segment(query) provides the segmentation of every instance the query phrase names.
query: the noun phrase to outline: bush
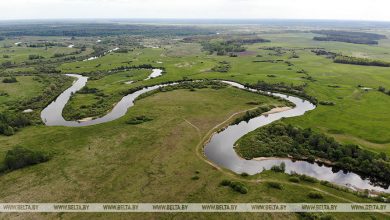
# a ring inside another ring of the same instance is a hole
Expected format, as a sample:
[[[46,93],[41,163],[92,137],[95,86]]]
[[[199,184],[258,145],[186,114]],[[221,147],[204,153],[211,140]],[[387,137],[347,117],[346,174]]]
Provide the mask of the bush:
[[[130,119],[125,123],[133,125],[140,124],[145,122],[152,121],[153,119],[146,116],[137,116],[135,117]]]
[[[4,78],[2,82],[5,83],[14,83],[18,82],[16,78],[14,77],[10,77],[8,78]]]
[[[299,183],[300,181],[298,177],[290,177],[289,180],[290,182]]]
[[[7,152],[5,157],[5,161],[4,161],[6,169],[10,170],[14,170],[22,168],[28,166],[45,162],[49,160],[49,157],[43,153],[38,151],[34,151],[21,147],[17,146],[19,147],[15,147]]]
[[[299,178],[300,180],[312,183],[317,183],[318,181],[317,179],[306,175],[300,175]]]
[[[320,101],[319,104],[322,105],[333,106],[336,104],[334,102],[328,101]]]
[[[286,166],[284,162],[282,162],[279,166],[277,165],[272,166],[271,169],[272,171],[277,172],[285,172],[285,166]]]
[[[309,192],[308,197],[312,199],[322,199],[323,197],[323,195],[317,192]]]
[[[250,175],[248,173],[244,172],[240,174],[242,175],[240,176],[244,177],[248,177]]]
[[[197,176],[194,176],[190,178],[193,180],[197,180],[201,177]]]
[[[276,182],[269,182],[267,183],[270,188],[273,188],[282,190],[283,188],[281,184]]]
[[[229,180],[222,180],[220,183],[221,186],[229,186],[231,183],[231,181]]]
[[[221,181],[220,185],[223,186],[231,186],[229,187],[233,189],[233,190],[242,194],[246,194],[248,193],[248,189],[247,188],[243,183],[239,182],[235,182],[228,180],[224,180],[222,181]]]
[[[241,193],[242,194],[247,194],[248,190],[244,184],[240,182],[231,182],[230,185],[231,188],[236,191]]]
[[[28,59],[29,57],[29,61],[30,60],[42,59],[43,57],[39,55],[31,54],[33,55],[29,55]]]

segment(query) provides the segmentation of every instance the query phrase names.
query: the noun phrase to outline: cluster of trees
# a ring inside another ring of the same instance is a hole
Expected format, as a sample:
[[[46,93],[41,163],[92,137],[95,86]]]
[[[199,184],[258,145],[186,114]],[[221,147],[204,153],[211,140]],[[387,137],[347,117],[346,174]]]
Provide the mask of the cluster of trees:
[[[232,43],[249,44],[261,43],[272,42],[269,40],[258,37],[255,37],[253,38],[240,38],[227,40],[227,43]]]
[[[159,92],[166,92],[181,89],[187,89],[191,91],[195,91],[197,89],[202,89],[206,88],[219,89],[226,88],[227,84],[217,81],[209,80],[195,81],[187,80],[183,80],[181,81],[175,81],[179,84],[162,87],[158,88],[160,89],[153,90],[149,92],[143,93],[142,95],[138,96],[136,100],[139,100],[150,96]],[[143,88],[144,88],[144,86],[140,86],[140,87],[131,88],[124,93],[124,95],[130,94]],[[174,83],[172,82],[166,82],[169,83]]]
[[[5,83],[14,83],[18,82],[16,78],[12,76],[13,77],[8,77],[3,79],[2,82]]]
[[[324,56],[330,59],[333,59],[340,54],[332,52],[331,52],[321,49],[312,49],[311,52],[312,52],[318,56]]]
[[[132,69],[154,69],[158,68],[162,69],[164,68],[156,67],[152,66],[154,65],[148,64],[141,64],[139,65],[125,66],[121,66],[111,69],[111,71],[126,71]]]
[[[124,65],[117,67],[113,68],[107,71],[102,71],[98,70],[87,72],[83,72],[79,74],[83,74],[81,75],[86,76],[90,77],[90,80],[97,80],[102,78],[103,77],[108,75],[109,74],[113,74],[119,72],[127,71],[133,69],[162,69],[164,74],[165,72],[165,68],[163,67],[156,67],[150,64],[140,64],[141,65],[122,66]],[[99,64],[95,67],[99,67],[101,65]],[[129,64],[131,62],[130,60]]]
[[[12,149],[7,151],[4,161],[4,163],[3,167],[0,167],[0,172],[3,172],[10,171],[37,164],[45,162],[49,160],[50,158],[45,153],[38,151],[33,151],[23,147],[17,146]]]
[[[283,82],[277,83],[275,84],[267,83],[263,81],[259,81],[255,84],[246,84],[245,86],[249,88],[252,88],[258,90],[267,91],[278,92],[295,95],[299,96],[309,101],[314,104],[317,104],[318,102],[316,98],[305,93],[304,89],[305,89],[306,84],[297,86],[295,86],[292,84],[288,85]]]
[[[35,68],[36,72],[40,74],[45,73],[52,73],[50,74],[57,73],[55,74],[61,73],[61,70],[57,69],[55,65],[40,64],[40,65],[35,66]]]
[[[78,50],[67,54],[63,53],[56,53],[51,57],[54,58],[58,58],[66,56],[73,55],[81,54],[83,52],[80,50]]]
[[[245,112],[245,114],[235,119],[232,124],[238,124],[243,121],[247,122],[251,119],[261,115],[262,114],[271,110],[275,106],[265,105],[263,106],[261,106],[253,110],[248,110],[250,111]]]
[[[29,44],[26,46],[34,48],[46,47],[59,46],[61,47],[66,46],[62,43],[48,42],[40,42],[42,43],[37,43]]]
[[[277,63],[284,62],[284,60],[279,59],[277,60],[255,60],[251,62],[258,63]],[[288,63],[285,64],[290,65]]]
[[[268,53],[268,55],[273,56],[281,56],[286,53],[284,50],[287,50],[281,47],[261,47],[263,48],[258,48],[261,49],[270,51],[274,51],[274,53]]]
[[[378,40],[385,39],[387,39],[385,35],[376,34],[372,33],[358,32],[343,31],[333,30],[317,30],[311,32],[318,34],[324,35],[326,36],[322,37],[317,36],[313,38],[313,40],[320,41],[334,41],[350,43],[361,44],[376,45],[378,44]]]
[[[212,41],[205,41],[201,43],[203,50],[208,52],[211,54],[216,53],[216,54],[221,56],[224,55],[231,53],[238,52],[243,52],[246,50],[245,47],[242,46],[242,43],[234,41],[214,40],[210,40]]]
[[[0,112],[0,134],[4,135],[9,136],[13,135],[16,131],[31,124],[31,121],[24,114],[18,113],[13,113],[9,111],[5,112]]]
[[[387,62],[378,60],[374,60],[366,58],[353,57],[349,56],[340,56],[342,55],[334,57],[334,61],[335,63],[352,64],[356,65],[375,66],[386,67],[390,67],[390,62]]]
[[[104,96],[104,93],[100,90],[96,88],[91,88],[87,86],[84,87],[80,90],[76,92],[82,94],[96,94],[100,96]]]
[[[389,186],[390,182],[390,158],[384,153],[379,154],[362,149],[359,146],[350,144],[343,145],[337,142],[332,138],[319,133],[314,132],[310,129],[303,129],[281,123],[275,123],[256,130],[237,142],[236,149],[240,155],[247,159],[251,159],[257,157],[273,157],[271,156],[284,157],[290,156],[295,159],[306,160],[310,162],[314,162],[318,158],[329,161],[332,166],[336,169],[340,169],[348,171],[352,171],[368,177],[379,184]]]
[[[390,95],[390,90],[387,90],[386,92],[386,88],[381,86],[379,86],[378,91],[388,95]]]
[[[120,49],[113,51],[116,53],[128,53],[130,50],[126,48],[120,48]]]

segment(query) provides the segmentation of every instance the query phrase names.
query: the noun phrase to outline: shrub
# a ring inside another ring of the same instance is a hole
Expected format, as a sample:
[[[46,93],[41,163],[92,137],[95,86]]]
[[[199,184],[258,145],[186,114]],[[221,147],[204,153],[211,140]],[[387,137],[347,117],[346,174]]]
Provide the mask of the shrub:
[[[28,59],[29,57],[29,61],[30,60],[42,59],[43,57],[39,55],[31,54],[33,55],[29,55]]]
[[[229,180],[222,180],[220,183],[221,186],[229,186],[231,183],[231,181]]]
[[[277,172],[285,172],[285,166],[286,166],[284,162],[282,162],[279,166],[277,165],[272,166],[271,169],[272,171]]]
[[[333,106],[336,104],[334,102],[328,101],[320,101],[319,104],[322,105]]]
[[[273,188],[282,190],[283,188],[283,187],[280,183],[274,182],[269,182],[267,183],[270,188]]]
[[[289,180],[290,182],[299,183],[300,181],[298,177],[290,177]]]
[[[223,186],[231,186],[229,187],[233,189],[233,190],[242,194],[246,194],[248,193],[248,189],[247,188],[243,183],[239,182],[232,181],[228,180],[224,180],[222,181],[221,181],[220,185]]]
[[[299,178],[300,180],[312,183],[317,183],[318,181],[317,179],[306,175],[300,175]]]
[[[18,82],[16,78],[14,77],[10,77],[8,78],[4,78],[2,82],[5,83],[14,83]]]
[[[323,198],[322,194],[321,194],[317,192],[309,192],[308,195],[309,198],[314,199],[322,199]]]
[[[145,122],[152,121],[153,119],[146,116],[137,116],[135,117],[130,119],[125,123],[133,125],[140,124]]]
[[[201,177],[197,176],[194,176],[190,179],[195,180],[197,180]]]
[[[22,168],[28,166],[45,162],[49,160],[49,157],[43,153],[38,151],[34,151],[21,147],[17,146],[19,147],[15,147],[7,152],[6,154],[4,164],[5,162],[5,167],[9,170],[14,170]]]
[[[245,194],[249,191],[248,190],[244,184],[240,182],[231,182],[230,185],[231,188],[236,191],[242,193],[240,194]]]
[[[242,175],[240,176],[244,177],[248,177],[250,175],[248,173],[244,172],[240,174]]]

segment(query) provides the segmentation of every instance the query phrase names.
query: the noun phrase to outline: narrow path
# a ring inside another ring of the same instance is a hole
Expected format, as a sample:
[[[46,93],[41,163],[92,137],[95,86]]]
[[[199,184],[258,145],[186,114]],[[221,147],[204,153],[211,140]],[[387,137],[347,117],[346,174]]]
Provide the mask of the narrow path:
[[[197,130],[197,133],[200,140],[202,136],[201,134],[201,130],[195,125],[186,119],[184,118],[183,117],[184,121],[185,121],[190,125]]]

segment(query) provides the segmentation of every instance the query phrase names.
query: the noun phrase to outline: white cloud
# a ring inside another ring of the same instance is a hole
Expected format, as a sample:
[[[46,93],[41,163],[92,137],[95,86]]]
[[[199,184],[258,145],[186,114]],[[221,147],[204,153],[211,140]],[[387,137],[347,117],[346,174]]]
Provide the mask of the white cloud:
[[[287,18],[320,19],[346,19],[369,20],[386,20],[390,21],[390,13],[387,12],[390,7],[390,1],[386,0],[314,0],[196,0],[192,1],[178,0],[19,0],[5,1],[0,1],[0,19],[25,19],[48,18]]]

